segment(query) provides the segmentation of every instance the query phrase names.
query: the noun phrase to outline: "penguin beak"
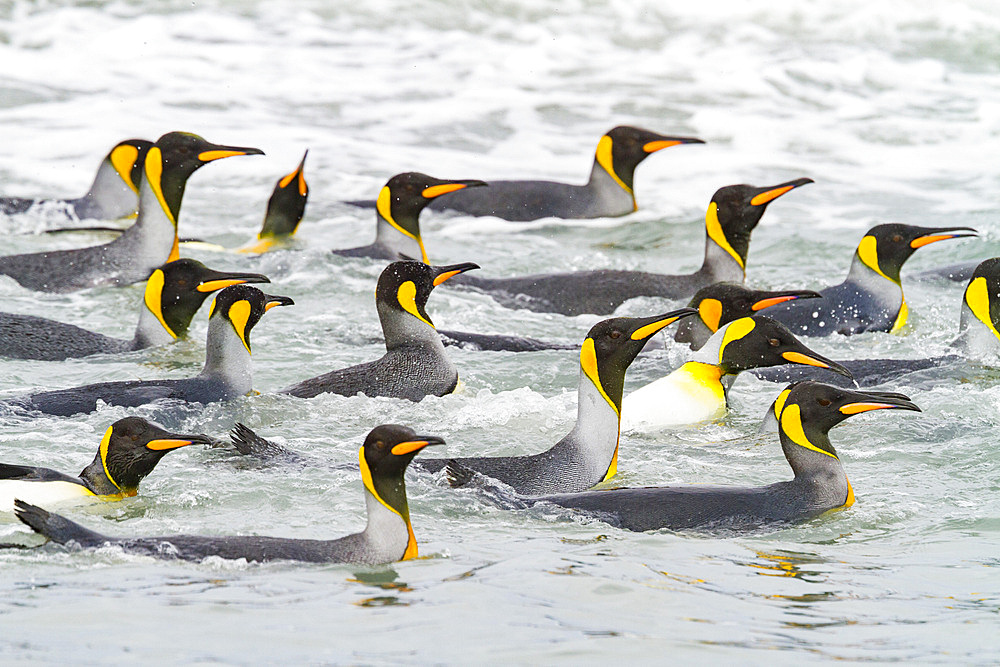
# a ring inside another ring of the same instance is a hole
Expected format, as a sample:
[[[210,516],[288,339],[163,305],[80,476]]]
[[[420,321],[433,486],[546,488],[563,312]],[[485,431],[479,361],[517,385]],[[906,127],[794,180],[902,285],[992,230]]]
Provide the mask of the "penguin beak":
[[[279,181],[278,186],[283,189],[289,186],[293,180],[297,180],[299,195],[305,197],[308,193],[308,188],[304,176],[304,166],[308,152],[308,148],[304,154],[302,159],[296,170],[286,175]]]
[[[437,286],[457,275],[473,269],[478,269],[481,267],[474,263],[469,262],[458,264],[438,267],[434,267],[437,273],[433,280],[433,286]]]
[[[155,451],[161,451],[170,450],[194,444],[204,444],[209,445],[214,443],[213,439],[205,435],[190,435],[170,434],[170,438],[161,438],[152,440],[146,443],[146,448]]]
[[[801,178],[795,180],[780,184],[759,189],[755,195],[750,199],[750,204],[754,206],[763,206],[792,190],[803,185],[815,182],[809,178]]]
[[[257,148],[245,147],[227,146],[223,145],[209,144],[210,148],[199,153],[198,158],[201,162],[206,163],[216,160],[234,156],[255,155],[264,155],[263,151]]]
[[[751,306],[751,310],[756,312],[778,304],[797,299],[820,298],[820,294],[814,291],[806,290],[800,290],[796,291],[791,291],[772,296],[762,298],[755,302]]]
[[[264,308],[265,312],[269,311],[272,308],[278,306],[287,306],[294,305],[294,302],[291,298],[283,296],[274,296],[265,294],[265,303]]]
[[[210,271],[208,275],[195,287],[197,291],[203,293],[210,293],[233,285],[249,283],[269,283],[270,281],[268,277],[261,274],[245,273],[234,273]]]
[[[910,242],[911,248],[916,249],[935,242],[954,238],[973,237],[978,236],[978,232],[975,229],[967,227],[951,227],[937,229],[930,233],[917,237]]]
[[[645,143],[642,148],[645,153],[652,153],[670,147],[683,144],[704,144],[704,141],[693,137],[667,137],[665,136],[660,139]]]
[[[698,310],[691,308],[681,308],[656,317],[639,319],[635,322],[640,325],[634,330],[630,336],[631,340],[636,341],[643,341],[649,338],[667,326],[683,318],[698,314]]]
[[[815,353],[807,348],[803,345],[799,350],[784,351],[781,355],[784,360],[790,363],[813,366],[830,370],[853,380],[853,375],[849,370],[836,362]]]
[[[399,443],[392,447],[391,452],[393,455],[400,456],[420,451],[427,446],[437,445],[441,445],[445,444],[444,439],[436,436],[415,436],[413,440],[403,442]]]
[[[909,400],[906,395],[892,392],[853,392],[845,398],[850,402],[842,404],[838,409],[840,413],[849,416],[875,410],[890,409],[901,409],[921,412],[920,408]]]
[[[488,183],[478,180],[460,180],[427,187],[421,193],[424,198],[430,199],[459,190],[469,187],[486,187]]]

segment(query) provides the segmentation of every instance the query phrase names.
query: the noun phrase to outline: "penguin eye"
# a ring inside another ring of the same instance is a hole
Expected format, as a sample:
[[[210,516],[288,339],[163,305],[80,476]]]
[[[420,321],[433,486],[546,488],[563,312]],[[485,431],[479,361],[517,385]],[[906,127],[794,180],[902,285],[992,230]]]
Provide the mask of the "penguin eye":
[[[614,330],[609,333],[609,337],[613,339],[617,339],[621,337],[622,333],[622,332],[618,330]]]
[[[817,398],[817,403],[821,406],[825,407],[830,405],[831,403],[832,402],[828,399],[824,398]]]
[[[892,241],[897,243],[902,241],[903,239],[901,235],[900,234],[896,234],[892,237]]]
[[[770,338],[768,342],[771,347],[778,347],[781,345],[781,341],[779,339],[775,338]]]
[[[385,442],[381,440],[377,440],[375,443],[376,448],[380,450],[384,450],[386,446]]]

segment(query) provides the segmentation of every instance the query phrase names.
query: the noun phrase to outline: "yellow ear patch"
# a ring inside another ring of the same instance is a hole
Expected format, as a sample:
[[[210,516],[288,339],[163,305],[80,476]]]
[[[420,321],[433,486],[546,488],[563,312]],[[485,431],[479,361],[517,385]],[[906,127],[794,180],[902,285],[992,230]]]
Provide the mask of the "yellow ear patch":
[[[620,415],[619,407],[610,398],[607,394],[602,385],[599,375],[595,344],[594,340],[588,337],[581,347],[581,352],[580,359],[581,369],[616,413]]]
[[[605,135],[599,140],[595,156],[598,163],[611,177],[619,186],[631,195],[633,192],[631,188],[626,185],[616,173],[613,166],[613,157],[612,153],[613,141],[609,136]]]
[[[859,244],[857,250],[857,254],[864,264],[877,273],[888,280],[898,284],[898,282],[891,279],[881,270],[878,263],[877,250],[877,241],[875,237],[869,235],[864,237]]]
[[[726,238],[718,217],[718,207],[717,203],[713,201],[709,205],[706,215],[706,230],[709,238],[726,251],[737,263],[741,269],[745,271],[745,266],[743,258],[737,253]]]
[[[381,504],[387,509],[401,517],[404,521],[407,527],[408,533],[408,543],[401,560],[405,560],[416,558],[418,554],[418,549],[417,544],[408,515],[404,515],[384,501],[375,489],[370,469],[364,455],[364,445],[359,450],[359,465],[362,477],[364,488]]]
[[[789,405],[781,412],[780,423],[781,429],[790,440],[796,444],[808,449],[824,454],[833,458],[838,459],[835,455],[820,448],[811,443],[805,435],[801,419],[801,411],[799,405],[794,403]]]
[[[252,308],[250,302],[244,299],[235,302],[229,307],[228,316],[237,334],[243,343],[248,352],[251,353],[250,347],[247,342],[246,337],[246,330]]]
[[[175,216],[165,200],[162,189],[162,171],[163,167],[161,150],[158,147],[154,146],[148,150],[144,165],[146,178],[147,182],[153,191],[164,213],[176,228],[177,222]],[[176,258],[177,240],[175,236],[174,247],[174,251],[172,251],[170,261]]]
[[[419,312],[415,302],[416,290],[416,284],[412,281],[406,281],[399,286],[397,293],[397,301],[404,310],[434,329],[433,324]]]
[[[131,179],[131,172],[138,157],[138,149],[131,145],[122,145],[114,148],[110,156],[110,161],[113,167],[120,177],[128,186],[132,191],[138,193],[138,189]]]
[[[113,425],[106,430],[106,431],[101,441],[99,449],[99,453],[104,471],[107,477],[115,487],[121,491],[121,487],[111,474],[108,468],[107,459],[109,445],[113,430]]]
[[[421,193],[424,198],[430,199],[452,192],[465,188],[466,184],[452,183],[450,184],[444,184],[427,187]]]
[[[719,363],[722,362],[723,355],[727,345],[746,336],[755,328],[755,322],[752,318],[746,317],[735,321],[729,324],[725,332],[722,343],[719,349]]]
[[[162,293],[165,281],[163,270],[157,269],[151,275],[147,281],[144,297],[144,303],[149,310],[156,318],[166,331],[175,339],[179,336],[169,327],[165,321],[162,310]]]
[[[395,229],[406,237],[416,240],[421,250],[421,259],[424,263],[428,263],[427,255],[421,238],[409,232],[401,227],[394,219],[391,212],[391,201],[392,197],[391,192],[388,186],[384,186],[381,190],[376,201],[376,207],[379,215]]]
[[[968,306],[976,318],[982,323],[1000,340],[1000,334],[994,325],[990,316],[990,298],[987,280],[985,277],[980,276],[971,281],[965,293],[965,301]]]
[[[717,331],[720,325],[722,313],[722,305],[720,301],[716,299],[704,299],[698,304],[699,317],[708,328],[713,332]]]
[[[791,390],[789,387],[780,392],[773,405],[773,409],[775,417],[778,418],[780,415],[786,401]]]

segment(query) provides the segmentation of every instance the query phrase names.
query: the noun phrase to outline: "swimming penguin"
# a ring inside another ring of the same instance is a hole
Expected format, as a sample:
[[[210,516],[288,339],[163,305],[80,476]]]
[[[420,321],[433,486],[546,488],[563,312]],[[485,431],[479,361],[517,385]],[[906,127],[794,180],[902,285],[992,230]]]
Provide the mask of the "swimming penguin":
[[[847,277],[843,283],[820,290],[821,299],[788,302],[769,309],[769,316],[787,326],[796,335],[823,336],[839,333],[847,335],[869,331],[896,331],[906,323],[908,313],[900,278],[900,271],[904,263],[918,248],[942,240],[975,236],[975,230],[967,227],[923,227],[900,224],[881,224],[870,229],[858,245]]]
[[[9,197],[0,197],[0,213],[11,215],[26,212],[38,205],[57,204],[65,210],[68,217],[79,219],[95,219],[110,220],[129,217],[136,213],[139,200],[139,187],[145,156],[152,143],[141,139],[130,139],[118,143],[101,162],[92,185],[86,194],[79,198],[62,200]]]
[[[308,187],[304,175],[304,166],[308,151],[307,149],[297,168],[277,181],[267,205],[264,222],[256,240],[236,251],[242,253],[264,253],[280,245],[294,235],[303,217],[308,197]]]
[[[182,258],[166,264],[155,270],[147,282],[138,324],[133,339],[127,340],[107,336],[72,325],[40,317],[0,312],[0,357],[42,360],[60,360],[104,353],[122,353],[167,344],[186,335],[192,318],[210,294],[231,285],[247,283],[268,283],[270,279],[260,274],[213,271],[194,259]]]
[[[727,392],[738,374],[748,369],[792,363],[821,368],[850,377],[850,372],[837,363],[819,355],[802,344],[787,328],[763,315],[738,319],[721,327],[689,361],[668,375],[626,395],[623,402],[623,431],[653,431],[661,428],[695,423],[724,416],[728,403]]]
[[[436,267],[413,260],[392,262],[381,272],[376,289],[376,305],[388,352],[378,360],[332,371],[285,388],[281,392],[302,398],[311,398],[325,392],[351,396],[362,393],[370,397],[383,396],[418,401],[428,395],[442,396],[454,391],[458,383],[458,370],[445,353],[443,344],[425,308],[428,297],[434,288],[454,276],[479,267],[474,262]]]
[[[547,350],[575,350],[575,346],[544,341],[535,338],[498,334],[486,334],[448,330],[437,330],[445,346],[453,346],[468,350],[485,351],[532,352]]]
[[[676,342],[687,343],[692,350],[699,350],[721,326],[737,319],[751,316],[769,307],[795,299],[820,298],[819,293],[809,290],[786,290],[770,291],[754,290],[739,284],[727,282],[720,282],[700,288],[688,305],[698,310],[698,317],[687,318],[678,325],[674,338]]]
[[[250,332],[266,311],[273,307],[292,305],[293,301],[288,297],[267,295],[251,285],[241,284],[227,287],[218,294],[210,311],[207,337],[205,366],[200,374],[193,378],[107,382],[7,399],[6,404],[26,410],[61,416],[67,416],[94,411],[99,401],[112,405],[134,407],[162,399],[176,399],[189,402],[208,403],[236,398],[252,391],[252,376]]]
[[[441,180],[416,171],[394,175],[380,191],[376,204],[376,238],[372,244],[355,248],[332,250],[334,254],[352,257],[369,257],[391,261],[410,258],[429,263],[421,235],[418,220],[420,212],[437,197],[464,189],[485,186],[485,182],[473,180]]]
[[[94,460],[76,477],[45,468],[0,463],[0,511],[12,511],[15,497],[25,501],[50,504],[60,502],[84,503],[94,501],[114,501],[137,495],[139,482],[148,475],[166,454],[178,448],[193,444],[213,444],[213,440],[207,436],[172,433],[140,417],[128,417],[117,421],[105,431]]]
[[[19,500],[14,504],[17,517],[37,532],[60,544],[74,543],[82,548],[93,548],[112,544],[128,552],[160,557],[200,560],[210,556],[251,561],[291,560],[313,562],[380,564],[417,558],[418,547],[411,524],[405,488],[404,471],[414,456],[426,446],[444,444],[440,437],[416,435],[412,429],[396,425],[381,425],[370,432],[358,453],[367,509],[368,523],[364,531],[334,540],[296,539],[256,536],[204,536],[182,535],[155,537],[116,538],[102,535],[43,509]]]
[[[547,217],[574,219],[622,216],[637,210],[633,181],[634,170],[649,155],[665,148],[682,144],[703,144],[698,138],[668,136],[629,126],[618,126],[609,131],[599,140],[589,181],[583,185],[538,180],[489,181],[485,189],[456,192],[431,203],[432,209],[448,209],[475,216],[494,216],[513,221],[529,221]]]
[[[850,370],[859,384],[868,385],[882,384],[912,372],[972,360],[994,366],[1000,364],[1000,257],[982,261],[975,269],[963,295],[958,337],[950,344],[957,353],[910,359],[863,359],[845,360],[838,362]],[[809,369],[787,367],[754,370],[754,374],[764,380],[783,383],[800,380],[816,379]]]
[[[759,487],[689,485],[670,487],[623,488],[569,494],[549,495],[522,500],[531,504],[542,502],[561,506],[627,530],[713,530],[727,532],[746,532],[805,521],[834,509],[850,507],[855,501],[854,492],[828,435],[831,428],[851,416],[865,412],[884,409],[921,410],[903,395],[851,390],[814,382],[796,384],[791,390],[781,413],[779,439],[786,458],[794,473],[794,479]]]
[[[549,450],[538,454],[521,456],[432,459],[420,460],[419,467],[435,472],[450,464],[456,464],[505,483],[523,494],[557,493],[585,490],[614,476],[617,470],[623,385],[626,371],[649,338],[673,322],[696,313],[693,309],[685,308],[654,317],[642,318],[615,318],[603,321],[592,327],[581,347],[577,421],[572,430]]]
[[[582,314],[609,314],[627,300],[638,297],[661,297],[671,299],[690,299],[699,288],[720,281],[743,282],[751,232],[757,225],[769,203],[793,189],[814,181],[806,177],[781,184],[762,188],[746,185],[734,185],[721,188],[714,194],[706,215],[706,249],[702,267],[695,274],[665,275],[635,271],[599,270],[505,278],[464,277],[459,283],[485,291],[505,306],[528,309],[537,312],[553,312],[572,316]]]
[[[211,161],[232,156],[263,154],[259,149],[217,145],[192,134],[172,132],[161,137],[147,152],[140,189],[140,210],[135,223],[118,238],[106,244],[87,248],[7,256],[0,257],[0,274],[9,276],[26,288],[50,292],[68,292],[100,285],[124,285],[146,280],[154,269],[166,262],[178,258],[177,222],[187,179],[194,171]]]

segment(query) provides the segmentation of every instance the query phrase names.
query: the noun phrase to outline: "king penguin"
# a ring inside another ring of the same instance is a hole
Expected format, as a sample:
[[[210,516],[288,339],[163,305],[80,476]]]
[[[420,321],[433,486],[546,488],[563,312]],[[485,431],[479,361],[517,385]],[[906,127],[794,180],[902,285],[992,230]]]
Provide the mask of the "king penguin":
[[[162,137],[148,150],[144,163],[144,176],[141,182],[139,212],[135,223],[119,237],[107,244],[86,248],[7,256],[0,257],[0,274],[9,276],[26,288],[49,292],[68,292],[100,285],[125,285],[145,280],[159,266],[178,257],[177,221],[187,180],[197,169],[211,161],[234,156],[264,154],[258,149],[211,144],[197,135],[172,131]]]
[[[977,235],[975,230],[967,227],[923,227],[900,224],[882,224],[871,228],[862,239],[857,248],[847,277],[842,283],[820,290],[821,299],[788,302],[769,309],[769,316],[789,327],[796,335],[823,336],[839,333],[847,335],[871,331],[897,331],[906,323],[908,312],[901,283],[900,271],[904,263],[917,249],[934,242]]]
[[[538,454],[521,456],[432,459],[420,460],[419,467],[435,472],[449,465],[458,465],[500,481],[525,494],[559,493],[585,490],[613,477],[617,471],[623,386],[626,370],[651,336],[677,320],[696,314],[693,309],[685,308],[654,317],[640,318],[615,318],[602,321],[592,327],[581,347],[577,421],[572,430],[551,448]]]
[[[117,421],[106,430],[93,461],[76,477],[46,468],[5,464],[0,464],[0,511],[12,511],[15,497],[28,502],[48,504],[68,502],[76,504],[97,501],[114,501],[137,495],[139,482],[147,476],[167,453],[195,443],[209,445],[215,442],[207,436],[172,433],[140,417],[128,417]]]
[[[366,504],[368,521],[364,531],[334,540],[294,539],[257,536],[216,537],[184,535],[153,537],[116,538],[102,535],[38,507],[19,500],[14,504],[17,517],[37,532],[60,544],[74,543],[80,548],[94,548],[106,545],[114,545],[126,551],[164,558],[178,558],[197,561],[209,557],[255,561],[285,560],[332,563],[381,564],[417,558],[418,546],[411,523],[405,488],[404,471],[417,453],[427,446],[444,444],[440,437],[416,435],[412,429],[397,425],[380,425],[370,432],[358,454]]]
[[[48,206],[53,204],[64,210],[68,218],[111,220],[130,217],[136,214],[139,200],[139,188],[146,153],[153,143],[142,139],[130,139],[118,143],[101,162],[92,185],[86,194],[81,197],[72,199],[37,199],[14,197],[0,197],[0,213],[11,215],[26,212],[39,205]]]
[[[95,354],[123,353],[166,344],[186,335],[191,321],[198,310],[211,293],[231,285],[247,283],[268,283],[270,279],[260,274],[214,271],[194,259],[182,258],[166,264],[155,270],[147,281],[138,324],[132,340],[118,339],[54,320],[33,316],[0,312],[0,357],[51,361],[84,357]]]
[[[666,530],[718,531],[726,533],[749,532],[803,522],[835,509],[851,507],[855,501],[855,495],[836,451],[829,438],[829,429],[851,416],[875,410],[892,409],[921,411],[902,394],[857,391],[814,382],[803,382],[792,387],[780,417],[779,443],[794,474],[793,479],[760,487],[690,485],[667,487],[623,488],[522,499],[522,505],[542,502],[567,508],[578,514],[589,516],[631,531]]]
[[[583,185],[537,180],[506,180],[488,181],[485,189],[456,192],[431,203],[432,209],[448,209],[475,216],[494,216],[513,221],[529,221],[547,217],[574,219],[623,216],[637,210],[633,179],[636,167],[651,154],[666,148],[683,144],[703,144],[702,140],[690,137],[667,136],[631,126],[618,126],[609,131],[599,140],[589,180]]]
[[[460,283],[486,292],[505,306],[574,316],[581,314],[610,314],[624,302],[637,297],[660,297],[670,299],[690,299],[699,288],[720,281],[743,282],[751,233],[760,220],[768,204],[789,191],[813,181],[807,177],[773,186],[761,187],[734,185],[721,188],[714,194],[706,215],[706,241],[703,265],[696,273],[681,275],[666,275],[624,270],[596,270],[506,278],[463,277]]]
[[[307,149],[297,168],[277,181],[268,202],[263,224],[256,240],[236,251],[242,253],[263,253],[282,246],[288,242],[295,233],[304,215],[309,191],[304,174],[304,166],[308,153]]]
[[[850,377],[850,371],[804,346],[787,328],[763,315],[738,319],[721,327],[700,350],[694,353],[689,361],[671,373],[626,395],[623,402],[623,430],[645,432],[673,426],[691,424],[724,416],[728,408],[728,391],[738,374],[748,369],[792,363],[821,368]]]
[[[273,307],[292,305],[293,301],[288,297],[268,295],[249,285],[240,284],[227,287],[218,294],[210,311],[206,350],[206,362],[201,373],[193,378],[135,381],[106,382],[6,399],[9,406],[59,416],[67,416],[95,411],[99,401],[112,405],[133,407],[164,399],[175,399],[188,402],[206,403],[229,400],[252,392],[252,374],[250,332],[266,311]]]
[[[445,353],[443,344],[425,308],[429,296],[434,288],[456,275],[479,267],[474,262],[436,267],[413,260],[391,262],[381,273],[376,287],[376,305],[385,340],[386,354],[374,361],[332,371],[285,388],[281,392],[302,398],[311,398],[325,392],[351,396],[362,393],[370,397],[384,396],[418,401],[429,395],[443,396],[454,391],[458,384],[457,368]]]
[[[420,230],[418,217],[421,211],[435,199],[443,195],[465,189],[485,186],[485,182],[472,180],[441,180],[416,171],[394,175],[380,191],[376,204],[376,238],[372,244],[355,248],[332,250],[334,254],[351,257],[368,257],[393,261],[401,259],[419,259],[425,263],[429,263]]]

